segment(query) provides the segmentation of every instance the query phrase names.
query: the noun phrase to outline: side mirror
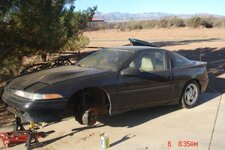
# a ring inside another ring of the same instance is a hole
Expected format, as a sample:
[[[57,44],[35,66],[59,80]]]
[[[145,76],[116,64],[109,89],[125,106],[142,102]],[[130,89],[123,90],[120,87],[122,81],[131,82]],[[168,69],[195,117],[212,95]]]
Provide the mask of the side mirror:
[[[126,68],[121,71],[121,75],[124,76],[136,76],[141,72],[137,69],[135,68],[131,68],[130,67]]]

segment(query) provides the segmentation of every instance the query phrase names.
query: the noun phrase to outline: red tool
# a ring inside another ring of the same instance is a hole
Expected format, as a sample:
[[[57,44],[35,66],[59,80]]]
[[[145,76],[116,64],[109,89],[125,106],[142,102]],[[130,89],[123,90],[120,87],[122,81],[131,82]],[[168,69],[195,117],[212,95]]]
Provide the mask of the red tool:
[[[16,118],[15,129],[14,131],[8,132],[0,133],[0,139],[2,140],[4,147],[8,147],[23,143],[26,143],[27,150],[30,150],[30,147],[33,142],[37,143],[35,144],[40,144],[38,140],[38,138],[42,137],[42,138],[46,137],[46,133],[44,132],[37,132],[33,130],[24,130],[26,129],[22,126],[21,121],[19,118]]]
[[[31,131],[26,131],[26,130],[24,131],[14,131],[10,132],[0,133],[0,139],[2,140],[4,147],[8,147],[14,145],[22,143],[26,143],[25,142],[28,144],[30,144],[26,142],[32,142],[33,139],[37,144],[38,142],[38,138],[43,137],[44,137],[44,133],[41,132],[37,133],[31,133]]]
[[[27,141],[27,137],[26,134],[24,133],[25,135],[14,135],[14,133],[12,132],[6,132],[4,133],[0,133],[0,137],[3,143],[4,147],[8,147],[9,145],[18,143],[22,143]]]

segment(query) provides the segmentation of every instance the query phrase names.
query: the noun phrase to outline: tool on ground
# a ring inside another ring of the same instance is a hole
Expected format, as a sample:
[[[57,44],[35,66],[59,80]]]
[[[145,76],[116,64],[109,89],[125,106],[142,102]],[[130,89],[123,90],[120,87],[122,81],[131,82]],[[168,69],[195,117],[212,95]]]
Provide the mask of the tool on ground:
[[[46,133],[44,132],[37,132],[35,128],[35,124],[32,122],[31,121],[30,126],[28,130],[26,130],[21,122],[21,119],[18,117],[16,117],[16,120],[14,122],[14,127],[13,131],[9,132],[0,133],[0,139],[2,140],[4,147],[8,147],[20,144],[22,143],[26,143],[27,150],[29,150],[31,149],[31,145],[35,143],[35,144],[40,145],[39,140],[37,139],[46,137]]]

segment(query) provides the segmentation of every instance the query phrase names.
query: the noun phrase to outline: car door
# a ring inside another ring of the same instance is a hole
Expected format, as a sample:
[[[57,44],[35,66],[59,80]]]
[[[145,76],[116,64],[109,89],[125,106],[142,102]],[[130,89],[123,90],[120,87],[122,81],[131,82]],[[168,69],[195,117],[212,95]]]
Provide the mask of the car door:
[[[119,109],[123,110],[149,106],[158,105],[163,103],[167,103],[171,97],[171,93],[170,91],[172,87],[173,82],[171,68],[170,70],[170,65],[167,54],[164,50],[156,49],[152,49],[148,50],[145,50],[138,53],[134,58],[134,59],[130,61],[124,69],[131,68],[138,70],[136,74],[131,76],[127,76],[119,74],[118,81],[119,81],[118,94],[118,99]]]

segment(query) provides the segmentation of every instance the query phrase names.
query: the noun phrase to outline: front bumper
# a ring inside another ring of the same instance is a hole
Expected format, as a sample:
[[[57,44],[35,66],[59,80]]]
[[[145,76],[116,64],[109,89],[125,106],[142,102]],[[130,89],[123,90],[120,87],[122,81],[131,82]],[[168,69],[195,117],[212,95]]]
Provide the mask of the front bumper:
[[[63,99],[45,100],[40,100],[32,101],[28,99],[22,98],[8,92],[9,91],[4,91],[2,98],[5,103],[11,107],[15,108],[17,111],[21,112],[22,118],[23,119],[27,121],[38,122],[47,122],[47,123],[51,122],[55,122],[59,121],[64,118],[65,114],[67,99]]]

